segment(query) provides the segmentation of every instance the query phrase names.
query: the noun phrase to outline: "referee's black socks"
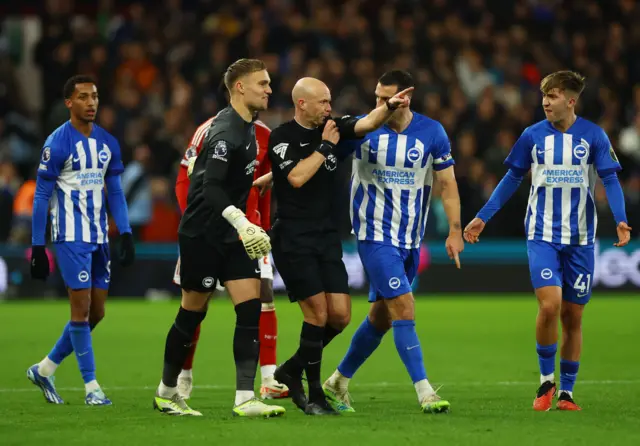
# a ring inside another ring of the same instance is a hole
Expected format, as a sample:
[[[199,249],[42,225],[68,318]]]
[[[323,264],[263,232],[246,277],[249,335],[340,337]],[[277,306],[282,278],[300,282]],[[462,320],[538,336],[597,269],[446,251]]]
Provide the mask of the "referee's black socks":
[[[257,370],[260,349],[259,330],[259,323],[261,312],[261,303],[259,299],[253,299],[234,306],[237,318],[233,342],[233,351],[236,368],[236,391],[253,391],[255,378]]]
[[[325,326],[318,326],[303,322],[299,349],[296,354],[304,365],[304,369],[307,377],[309,390],[309,401],[316,401],[319,399],[324,399],[324,395],[321,382],[321,366],[323,346],[323,341],[325,330]]]
[[[190,311],[180,307],[179,311],[174,323],[168,333],[166,341],[164,359],[164,365],[162,381],[166,387],[176,387],[178,375],[180,374],[183,365],[191,347],[193,336],[197,327],[206,316],[206,312],[198,312]]]
[[[323,339],[323,347],[325,347],[338,335],[344,330],[341,329],[339,330],[329,325],[326,325],[325,328]]]

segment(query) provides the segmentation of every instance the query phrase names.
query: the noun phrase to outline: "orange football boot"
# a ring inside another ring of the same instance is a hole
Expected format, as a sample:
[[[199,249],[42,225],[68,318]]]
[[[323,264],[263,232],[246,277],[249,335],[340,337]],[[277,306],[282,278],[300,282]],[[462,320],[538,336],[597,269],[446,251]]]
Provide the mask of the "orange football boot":
[[[556,405],[557,410],[572,411],[580,411],[583,409],[575,403],[573,399],[569,394],[565,392],[561,392]]]
[[[533,409],[536,411],[548,411],[551,409],[553,402],[553,398],[556,392],[556,384],[550,381],[546,381],[539,387],[537,391],[537,395],[533,403]]]

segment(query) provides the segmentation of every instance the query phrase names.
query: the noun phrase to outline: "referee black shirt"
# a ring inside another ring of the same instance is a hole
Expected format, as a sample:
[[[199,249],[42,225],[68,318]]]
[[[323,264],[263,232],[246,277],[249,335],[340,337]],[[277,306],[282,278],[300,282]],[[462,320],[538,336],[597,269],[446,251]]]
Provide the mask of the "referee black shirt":
[[[322,143],[323,126],[312,129],[303,127],[294,119],[281,125],[273,130],[270,137],[268,154],[272,165],[275,197],[277,201],[276,219],[280,221],[304,221],[312,228],[320,229],[329,227],[333,228],[331,215],[337,194],[340,193],[336,176],[338,160],[334,154],[330,154],[315,174],[302,187],[296,188],[290,184],[287,177],[300,161],[310,156]],[[341,140],[358,138],[355,133],[355,125],[359,118],[348,116],[334,119],[339,131]]]

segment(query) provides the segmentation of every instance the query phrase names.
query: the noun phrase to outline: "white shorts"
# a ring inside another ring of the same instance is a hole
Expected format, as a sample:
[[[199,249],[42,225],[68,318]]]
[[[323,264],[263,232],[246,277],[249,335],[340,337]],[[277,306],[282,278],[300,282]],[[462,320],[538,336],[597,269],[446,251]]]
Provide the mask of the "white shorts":
[[[274,277],[273,272],[273,267],[269,256],[266,256],[261,259],[259,263],[260,267],[260,275],[261,279],[273,280]],[[177,261],[173,279],[174,284],[180,286],[180,270],[181,262],[179,257]],[[215,287],[220,291],[224,290],[223,285],[218,282]]]

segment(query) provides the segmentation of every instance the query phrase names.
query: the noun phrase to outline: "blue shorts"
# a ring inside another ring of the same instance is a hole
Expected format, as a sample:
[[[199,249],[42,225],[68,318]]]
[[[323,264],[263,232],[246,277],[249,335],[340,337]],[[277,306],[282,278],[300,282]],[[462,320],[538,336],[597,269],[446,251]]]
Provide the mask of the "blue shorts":
[[[411,285],[417,274],[421,252],[418,248],[412,249],[405,249],[379,243],[366,241],[358,241],[358,251],[370,284],[369,302],[374,302],[380,298],[389,299],[412,292]]]
[[[595,258],[593,245],[580,246],[576,245],[564,245],[542,241],[528,240],[527,247],[531,279],[534,289],[546,286],[557,286],[562,288],[563,300],[578,304],[585,304],[590,300],[594,273]]]
[[[64,281],[67,287],[73,289],[84,289],[93,288],[108,289],[110,282],[110,256],[108,244],[94,244],[82,242],[61,242],[55,244],[57,261]]]

